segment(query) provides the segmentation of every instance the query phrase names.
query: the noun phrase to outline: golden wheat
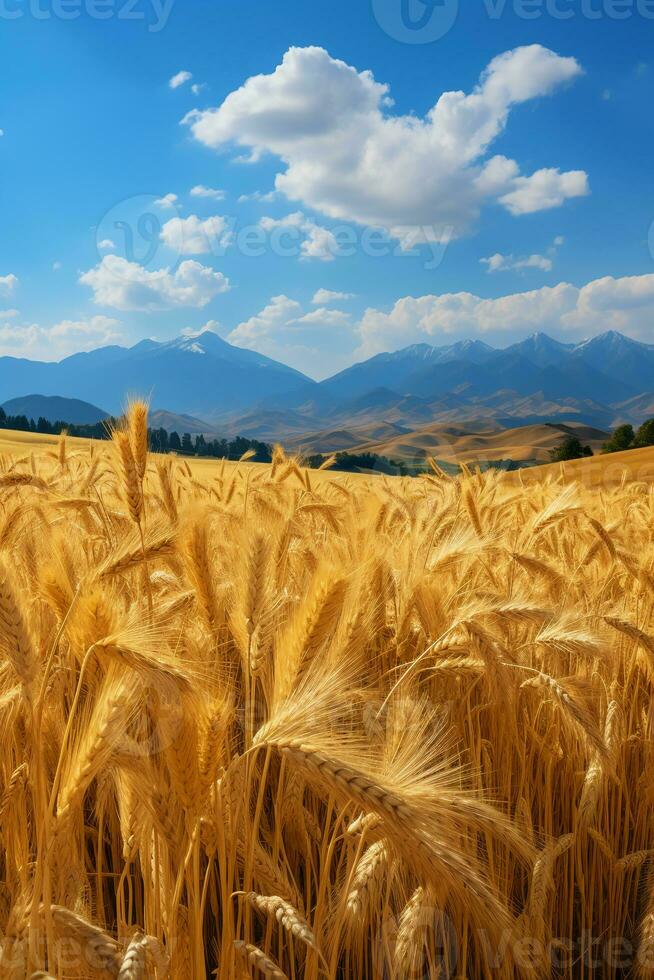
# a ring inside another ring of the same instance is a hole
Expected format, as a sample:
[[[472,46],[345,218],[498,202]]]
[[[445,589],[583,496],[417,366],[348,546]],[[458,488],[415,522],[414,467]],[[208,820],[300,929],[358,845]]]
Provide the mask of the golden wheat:
[[[195,463],[147,454],[147,406],[135,401],[111,445],[61,438],[55,452],[15,459],[0,456],[0,976],[2,980],[124,978],[199,980],[256,977],[355,980],[454,977],[481,978],[650,976],[654,959],[654,820],[654,490],[638,482],[594,491],[560,484],[558,474],[527,483],[497,472],[450,478],[434,463],[426,479],[394,481],[313,472],[275,447],[272,465]]]

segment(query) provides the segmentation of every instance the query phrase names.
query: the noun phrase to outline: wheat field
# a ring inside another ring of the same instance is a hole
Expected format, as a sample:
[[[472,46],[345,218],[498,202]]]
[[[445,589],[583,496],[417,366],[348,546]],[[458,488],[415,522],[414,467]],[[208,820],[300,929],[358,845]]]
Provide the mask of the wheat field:
[[[148,456],[146,407],[136,402],[111,443],[59,444],[0,456],[0,976],[5,980],[28,978],[321,978],[654,977],[654,771],[652,694],[654,687],[654,489],[649,482],[624,481],[594,490],[564,480],[556,469],[529,483],[494,472],[449,478],[438,470],[419,480],[357,479],[308,471],[276,449],[272,467],[213,465],[197,469],[176,458]]]

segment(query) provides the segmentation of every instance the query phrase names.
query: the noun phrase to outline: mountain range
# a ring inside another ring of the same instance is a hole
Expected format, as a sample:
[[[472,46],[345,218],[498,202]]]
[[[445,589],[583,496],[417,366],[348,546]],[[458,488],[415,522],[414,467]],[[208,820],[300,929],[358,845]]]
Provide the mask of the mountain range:
[[[275,360],[234,346],[209,331],[194,337],[181,337],[165,344],[147,339],[130,348],[112,346],[74,355],[56,363],[0,357],[0,400],[15,399],[33,392],[100,403],[112,414],[119,414],[130,394],[149,396],[152,406],[173,416],[186,415],[225,432],[266,439],[301,440],[304,434],[381,422],[411,429],[435,422],[485,422],[507,427],[548,421],[581,423],[605,430],[622,421],[640,422],[654,413],[654,345],[639,342],[612,331],[578,344],[561,343],[540,332],[502,350],[475,339],[446,346],[414,345],[392,353],[381,353],[319,383]]]
[[[262,398],[284,392],[310,379],[293,369],[255,352],[232,346],[208,330],[197,338],[180,337],[166,344],[145,340],[130,348],[111,346],[73,355],[59,362],[41,362],[9,357],[0,357],[0,399],[5,400],[23,396],[32,392],[80,399],[103,406],[112,414],[119,415],[130,395],[148,395],[154,407],[204,417],[247,408]]]

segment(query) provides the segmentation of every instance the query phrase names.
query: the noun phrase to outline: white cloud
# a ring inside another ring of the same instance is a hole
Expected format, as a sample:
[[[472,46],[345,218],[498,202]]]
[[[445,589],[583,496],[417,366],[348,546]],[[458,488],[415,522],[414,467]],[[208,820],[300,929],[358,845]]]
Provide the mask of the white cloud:
[[[308,259],[318,259],[322,261],[333,261],[339,251],[336,239],[332,232],[327,229],[316,224],[311,223],[304,226],[304,230],[307,232],[307,237],[301,246],[302,257]]]
[[[345,292],[333,291],[322,288],[316,291],[311,301],[313,305],[325,306],[331,303],[339,302],[349,300],[355,298],[355,294]]]
[[[513,106],[546,95],[580,75],[581,69],[575,58],[564,58],[537,44],[506,52],[493,60],[470,95],[456,90],[444,93],[424,117],[391,114],[388,86],[377,82],[370,71],[360,72],[317,47],[291,48],[273,74],[251,77],[217,108],[189,113],[185,119],[197,140],[215,149],[231,143],[248,149],[250,162],[269,152],[281,158],[286,168],[276,176],[276,190],[329,216],[383,228],[400,238],[411,228],[431,226],[434,234],[462,235],[475,221],[485,203],[499,200],[513,215],[556,206],[566,200],[589,192],[584,172],[561,173],[556,167],[523,176],[517,163],[502,156],[489,156],[490,145],[503,133]]]
[[[174,90],[182,86],[193,78],[192,73],[185,70],[181,70],[169,79],[169,87]]]
[[[115,255],[108,255],[103,258],[99,264],[81,275],[79,281],[93,289],[93,301],[97,304],[123,310],[152,312],[181,307],[203,308],[217,295],[229,290],[229,280],[222,274],[191,260],[183,261],[173,273],[167,268],[149,272],[140,265]]]
[[[0,296],[8,296],[13,293],[18,285],[19,281],[15,275],[11,273],[5,276],[0,276]]]
[[[261,312],[240,324],[226,338],[231,343],[264,353],[312,376],[325,377],[348,365],[356,342],[356,337],[348,314],[338,310],[318,309],[305,312],[300,303],[283,294],[272,298]]]
[[[503,271],[507,271],[531,269],[536,269],[547,272],[551,271],[553,267],[553,262],[551,258],[538,254],[533,254],[527,257],[521,258],[516,258],[512,255],[504,255],[497,253],[492,256],[480,259],[480,262],[487,265],[487,271],[491,273]]]
[[[558,207],[570,198],[585,196],[590,193],[587,175],[582,170],[562,173],[557,169],[541,169],[529,177],[516,177],[514,183],[515,189],[499,198],[500,202],[514,215],[528,214]]]
[[[547,255],[537,253],[522,257],[516,257],[512,254],[506,255],[499,253],[480,259],[480,263],[487,265],[487,273],[492,273],[508,271],[522,271],[534,269],[545,272],[549,272],[553,269],[554,259],[559,248],[564,244],[565,240],[563,236],[557,236],[547,250]]]
[[[447,343],[460,339],[483,337],[491,342],[521,340],[527,332],[544,331],[563,338],[580,340],[589,335],[611,329],[645,340],[651,340],[651,324],[654,318],[654,274],[617,279],[609,277],[593,281],[580,288],[564,282],[552,287],[487,299],[467,292],[400,298],[389,313],[368,308],[359,326],[361,341],[356,357],[367,357],[382,351],[393,350],[418,342]]]
[[[186,218],[176,217],[168,221],[163,225],[160,236],[161,240],[179,255],[186,255],[217,254],[231,242],[231,233],[227,228],[227,222],[223,217],[217,216],[201,219],[194,214]]]
[[[607,276],[589,283],[580,290],[579,299],[574,316],[576,322],[589,322],[595,315],[612,317],[611,328],[618,329],[631,326],[630,321],[633,316],[637,318],[644,337],[651,339],[651,325],[654,308],[654,274],[617,278]]]
[[[60,271],[62,267],[62,262],[60,261],[55,261],[52,266],[52,270],[55,272]]]
[[[195,338],[208,331],[216,334],[220,336],[225,332],[220,322],[212,319],[199,328],[186,327],[181,330],[181,335],[190,338]]]
[[[243,194],[239,196],[238,203],[243,203],[251,201],[270,203],[274,201],[279,196],[277,191],[273,190],[269,192],[265,192],[255,191],[250,194]]]
[[[191,90],[194,95],[198,95],[207,87],[205,83],[195,83],[191,86]]]
[[[307,259],[317,259],[323,261],[333,261],[339,253],[338,241],[330,230],[317,224],[313,220],[306,218],[302,212],[296,212],[279,219],[274,219],[270,217],[262,217],[259,224],[265,231],[270,232],[276,229],[295,229],[298,236],[305,236],[300,243],[300,257]]]
[[[79,320],[63,320],[47,330],[51,337],[66,339],[94,338],[105,344],[110,339],[114,339],[118,336],[114,329],[118,325],[119,321],[103,315],[98,315],[87,319]]]
[[[203,185],[196,185],[191,189],[190,193],[192,197],[206,198],[218,201],[225,199],[225,193],[223,190],[207,187]]]
[[[155,200],[155,206],[165,209],[172,208],[176,205],[178,200],[178,196],[173,193],[169,193],[159,199]]]
[[[20,314],[17,309],[8,309],[6,310],[0,310],[0,320],[7,320],[17,318]]]
[[[82,350],[90,350],[109,344],[119,342],[122,338],[116,328],[120,325],[117,320],[103,315],[98,315],[80,320],[63,320],[49,327],[45,327],[35,324],[0,323],[0,353],[16,356],[28,356],[50,361],[56,360]],[[0,322],[5,314],[0,313]]]
[[[298,318],[293,322],[298,324],[315,325],[322,327],[327,326],[345,326],[350,324],[351,320],[351,315],[346,312],[323,307],[311,311]]]
[[[513,255],[503,255],[500,253],[494,253],[493,255],[481,258],[480,263],[486,265],[488,273],[492,273],[500,271],[504,271],[513,268]]]
[[[301,312],[302,307],[300,303],[282,294],[272,298],[270,302],[260,313],[241,323],[230,333],[227,339],[231,343],[242,347],[258,349],[257,342],[279,328],[284,327]]]
[[[107,238],[102,240],[98,244],[98,249],[113,249],[116,247],[114,241]]]

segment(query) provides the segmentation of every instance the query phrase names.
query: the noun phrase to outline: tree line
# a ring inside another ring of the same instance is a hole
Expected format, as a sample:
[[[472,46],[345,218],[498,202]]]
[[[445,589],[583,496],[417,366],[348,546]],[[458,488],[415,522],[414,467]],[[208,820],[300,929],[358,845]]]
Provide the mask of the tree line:
[[[624,424],[617,427],[608,442],[603,445],[602,453],[608,453],[620,452],[626,450],[654,446],[654,419],[648,419],[636,431],[631,424]]]
[[[148,429],[150,448],[153,452],[166,453],[173,452],[182,455],[231,459],[238,460],[247,452],[253,452],[252,460],[256,462],[270,462],[272,458],[272,446],[257,440],[249,439],[239,436],[231,440],[225,439],[206,439],[201,433],[193,437],[188,433],[168,432],[165,428]],[[57,435],[64,431],[72,437],[106,440],[111,438],[111,431],[120,425],[121,420],[111,417],[94,424],[74,424],[59,420],[52,423],[40,416],[37,421],[24,415],[9,416],[0,406],[0,429],[7,429],[45,434]]]
[[[647,447],[654,446],[654,419],[648,419],[636,431],[632,424],[622,424],[616,428],[608,441],[603,444],[601,453],[606,454]],[[556,447],[550,451],[550,457],[553,462],[559,462],[594,456],[591,447],[583,445],[578,437],[573,435],[569,435]]]

